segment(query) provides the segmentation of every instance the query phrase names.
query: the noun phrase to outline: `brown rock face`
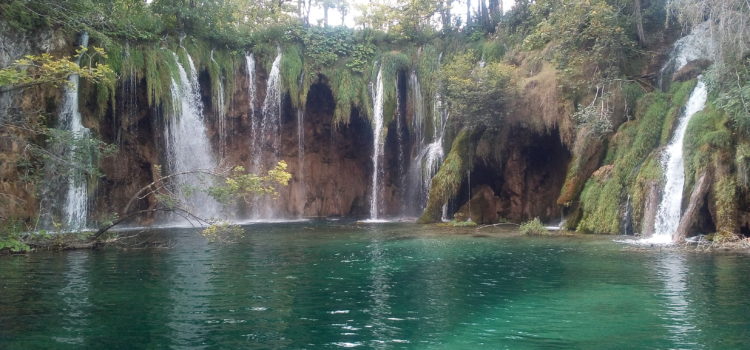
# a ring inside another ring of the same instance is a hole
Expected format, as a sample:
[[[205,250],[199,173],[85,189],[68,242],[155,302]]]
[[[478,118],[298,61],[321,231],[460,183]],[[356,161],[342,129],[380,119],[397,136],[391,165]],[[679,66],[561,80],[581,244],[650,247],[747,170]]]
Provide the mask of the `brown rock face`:
[[[472,203],[472,219],[486,223],[496,222],[501,219],[519,222],[537,217],[544,221],[556,221],[561,217],[562,207],[556,203],[565,178],[565,170],[570,160],[570,153],[561,142],[558,134],[554,131],[548,134],[540,134],[530,129],[519,127],[510,127],[500,130],[488,130],[478,143],[474,167],[471,173],[472,197],[475,198],[475,191],[479,191],[477,201],[480,211],[475,211]],[[468,200],[468,182],[464,182],[455,202],[463,204]]]
[[[304,153],[299,152],[297,118],[286,117],[283,124],[281,157],[286,160],[294,177],[288,189],[280,199],[284,213],[288,215],[314,216],[318,217],[335,216],[362,216],[368,212],[369,204],[367,200],[371,169],[370,155],[372,146],[370,126],[368,121],[362,118],[354,111],[350,125],[335,126],[331,123],[335,106],[331,90],[323,83],[313,84],[309,92],[304,114],[303,132],[304,146]]]
[[[500,197],[496,196],[491,187],[487,185],[481,185],[472,190],[472,199],[466,203],[459,209],[458,213],[464,217],[471,217],[472,220],[478,224],[490,224],[497,223],[501,217],[500,215],[502,204]]]

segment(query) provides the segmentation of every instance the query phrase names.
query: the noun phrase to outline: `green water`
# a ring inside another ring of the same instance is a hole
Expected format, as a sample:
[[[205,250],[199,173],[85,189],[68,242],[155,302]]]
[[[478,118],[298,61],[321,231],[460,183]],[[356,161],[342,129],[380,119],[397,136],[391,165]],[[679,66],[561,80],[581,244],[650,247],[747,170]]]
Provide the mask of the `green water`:
[[[357,225],[349,224],[302,223],[248,226],[244,242],[228,245],[207,243],[192,230],[169,230],[158,233],[171,241],[172,247],[134,250],[78,251],[0,257],[0,349],[128,349],[191,348],[204,349],[338,348],[343,347],[429,349],[593,349],[616,348],[691,349],[746,348],[750,334],[750,256],[736,253],[695,254],[669,250],[637,249],[602,237],[530,238],[470,229],[458,233],[439,228],[406,224]]]

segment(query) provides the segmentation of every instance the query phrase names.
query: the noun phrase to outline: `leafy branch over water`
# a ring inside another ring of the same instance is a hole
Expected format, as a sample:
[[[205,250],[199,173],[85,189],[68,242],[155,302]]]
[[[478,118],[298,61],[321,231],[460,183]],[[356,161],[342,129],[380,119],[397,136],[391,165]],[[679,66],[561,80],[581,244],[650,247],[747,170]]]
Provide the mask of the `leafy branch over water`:
[[[205,176],[209,178],[205,183],[205,187],[188,189],[206,193],[224,205],[236,201],[242,201],[250,205],[257,200],[258,196],[267,195],[273,198],[277,197],[279,187],[286,186],[291,179],[292,175],[286,171],[287,165],[285,161],[280,161],[264,175],[247,172],[244,167],[238,166],[231,168],[219,168],[210,170],[199,169],[162,176],[158,167],[156,178],[153,182],[143,187],[132,196],[118,217],[100,228],[91,238],[97,239],[111,228],[123,222],[140,216],[162,212],[172,213],[182,217],[192,224],[209,226],[202,233],[210,240],[231,240],[241,235],[241,229],[236,225],[230,224],[220,218],[209,218],[200,216],[191,204],[175,190],[180,190],[177,180],[187,176]],[[135,202],[150,197],[156,198],[157,204],[147,209],[130,209]]]

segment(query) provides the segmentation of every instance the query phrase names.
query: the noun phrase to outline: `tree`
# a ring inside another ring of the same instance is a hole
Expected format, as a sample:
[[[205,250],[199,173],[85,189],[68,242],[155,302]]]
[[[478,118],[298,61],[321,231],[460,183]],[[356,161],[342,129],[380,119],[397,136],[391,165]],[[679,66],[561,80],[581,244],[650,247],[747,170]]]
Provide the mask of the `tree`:
[[[502,63],[491,62],[483,66],[477,63],[473,54],[466,53],[455,56],[452,60],[442,67],[443,85],[447,97],[450,111],[454,119],[461,121],[465,125],[497,125],[506,111],[506,103],[513,93],[511,81],[511,73],[513,68]]]
[[[113,227],[123,222],[139,216],[161,212],[167,212],[179,215],[192,223],[209,226],[206,232],[214,236],[219,235],[221,230],[232,231],[233,226],[220,219],[200,217],[186,200],[179,195],[180,191],[176,191],[179,178],[192,176],[205,175],[210,179],[202,190],[221,203],[229,203],[233,201],[242,201],[250,205],[260,195],[278,196],[278,186],[286,186],[291,178],[291,174],[286,171],[287,165],[284,161],[280,161],[264,175],[259,175],[247,172],[244,167],[238,166],[228,169],[198,169],[162,176],[157,171],[157,176],[152,182],[138,190],[131,198],[115,219],[104,225],[93,235],[92,239],[97,239]],[[153,207],[145,209],[134,209],[133,206],[136,201],[145,199],[153,196],[157,201]]]
[[[8,67],[0,69],[0,93],[15,90],[22,90],[30,87],[42,85],[57,87],[67,83],[70,75],[75,74],[94,83],[112,83],[115,78],[115,74],[107,64],[96,64],[96,57],[107,58],[106,52],[100,48],[94,47],[90,49],[80,48],[73,57],[56,58],[48,53],[37,55],[27,55],[16,61]],[[78,58],[83,58],[86,65],[80,66],[77,62]]]

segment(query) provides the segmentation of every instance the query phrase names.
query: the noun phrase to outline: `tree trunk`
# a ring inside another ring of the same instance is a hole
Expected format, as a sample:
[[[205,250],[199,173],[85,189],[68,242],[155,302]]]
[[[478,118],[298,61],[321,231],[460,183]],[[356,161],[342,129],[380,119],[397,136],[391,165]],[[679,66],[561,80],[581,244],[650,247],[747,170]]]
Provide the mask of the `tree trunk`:
[[[643,22],[641,4],[641,0],[634,0],[634,13],[636,25],[638,40],[641,45],[645,45],[646,41],[645,32],[644,33]]]
[[[466,21],[466,25],[467,29],[470,25],[471,23],[471,0],[467,0]]]
[[[485,29],[489,29],[489,17],[486,0],[479,0],[481,21],[481,26],[485,28]]]
[[[440,3],[440,13],[443,31],[448,31],[451,27],[451,0],[442,0]]]
[[[325,5],[324,6],[324,26],[327,27],[328,27],[328,15],[329,7]]]
[[[305,22],[308,26],[309,25],[310,13],[312,5],[312,0],[307,0],[306,6],[305,9]]]

